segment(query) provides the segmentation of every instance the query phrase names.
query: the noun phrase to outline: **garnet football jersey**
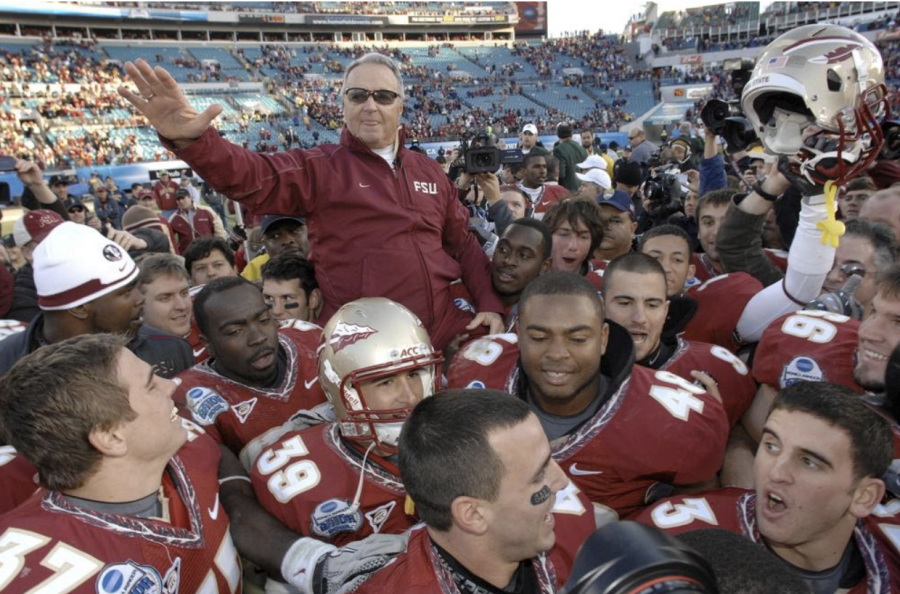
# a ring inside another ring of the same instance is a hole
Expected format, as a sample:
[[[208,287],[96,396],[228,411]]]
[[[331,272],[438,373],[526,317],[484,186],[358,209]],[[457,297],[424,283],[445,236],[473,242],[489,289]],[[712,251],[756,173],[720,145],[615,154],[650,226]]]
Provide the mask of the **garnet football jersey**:
[[[271,388],[257,388],[238,383],[217,373],[207,360],[178,375],[181,382],[173,396],[176,404],[189,410],[190,418],[203,427],[214,438],[223,443],[237,455],[249,441],[273,427],[283,424],[300,410],[310,410],[327,400],[319,384],[316,351],[322,330],[317,326],[307,324],[308,330],[285,329],[279,330],[279,345],[287,360],[284,376],[279,383]]]
[[[683,338],[695,342],[705,342],[721,346],[735,352],[742,346],[736,335],[737,325],[747,304],[763,287],[759,281],[744,272],[737,272],[717,276],[689,289],[684,296],[693,299],[697,304],[697,311],[685,327]]]
[[[675,351],[661,369],[675,374],[690,382],[694,381],[690,372],[695,370],[705,372],[715,380],[731,427],[737,423],[752,403],[757,391],[757,387],[746,364],[732,352],[723,347],[700,342],[691,342],[680,339]]]
[[[379,594],[399,592],[406,594],[462,594],[461,589],[454,579],[450,568],[432,542],[424,525],[419,525],[411,531],[406,551],[398,555],[377,571],[354,591],[358,594]],[[547,554],[542,554],[531,560],[536,582],[536,590],[532,590],[529,594],[553,594],[562,586],[565,580],[559,577]],[[488,592],[484,587],[469,581],[465,592]]]
[[[703,283],[719,275],[719,273],[715,270],[711,261],[706,254],[694,252],[692,259],[692,263],[695,267],[695,279],[701,283]]]
[[[0,446],[0,515],[9,511],[28,499],[39,487],[37,476],[37,469],[20,455],[12,446]]]
[[[860,393],[864,391],[853,379],[860,322],[839,314],[816,310],[806,311],[797,311],[774,320],[765,330],[757,348],[753,364],[753,375],[758,383],[770,385],[778,391],[798,381],[822,381],[840,384]]]
[[[376,533],[399,534],[417,524],[418,518],[405,514],[406,492],[394,464],[370,454],[363,470],[363,454],[341,439],[338,423],[330,423],[287,434],[277,443],[263,452],[252,466],[251,477],[258,499],[266,510],[296,532],[341,546]],[[557,514],[556,529],[561,547],[555,547],[552,555],[557,567],[566,572],[571,568],[577,548],[596,528],[591,504],[573,483],[559,493],[553,511]],[[361,483],[362,488],[357,502],[355,497]]]
[[[48,592],[88,594],[177,593],[208,592],[226,594],[241,592],[241,565],[229,531],[229,519],[219,500],[218,470],[219,448],[212,440],[192,429],[189,440],[169,462],[163,477],[163,490],[168,498],[172,522],[99,512],[75,506],[59,492],[41,489],[27,501],[0,519],[0,590],[12,592]]]
[[[591,501],[613,511],[617,517],[629,517],[654,500],[656,489],[665,485],[686,485],[708,480],[719,470],[723,459],[729,426],[723,406],[701,388],[667,370],[656,371],[633,365],[633,345],[631,337],[619,326],[610,323],[610,337],[601,369],[612,381],[603,404],[592,417],[571,433],[552,443],[554,458]],[[505,334],[486,337],[469,344],[454,358],[447,372],[448,388],[482,388],[502,390],[519,396],[521,371],[516,335]]]
[[[296,532],[341,546],[376,533],[400,534],[418,521],[404,512],[406,493],[394,464],[369,454],[363,470],[363,454],[342,440],[337,423],[329,423],[285,434],[278,442],[262,452],[251,469],[251,479],[259,501],[266,510]],[[358,507],[351,509],[362,475],[362,487]]]
[[[756,515],[757,498],[754,492],[735,488],[728,488],[694,495],[674,497],[658,502],[643,512],[636,520],[674,534],[703,529],[718,528],[740,534],[764,546],[757,524]],[[866,577],[847,591],[851,594],[887,594],[900,591],[900,500],[894,499],[885,504],[878,505],[868,517],[857,521],[854,532],[857,548],[863,559],[866,571]]]

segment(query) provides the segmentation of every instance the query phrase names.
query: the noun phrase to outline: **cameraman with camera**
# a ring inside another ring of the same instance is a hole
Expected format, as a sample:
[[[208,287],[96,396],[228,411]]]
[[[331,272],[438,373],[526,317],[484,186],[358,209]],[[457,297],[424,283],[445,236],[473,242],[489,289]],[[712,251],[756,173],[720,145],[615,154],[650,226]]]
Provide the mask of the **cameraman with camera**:
[[[497,174],[505,166],[515,166],[521,163],[522,159],[521,151],[517,149],[499,149],[496,136],[483,130],[471,139],[464,137],[459,146],[450,151],[449,174],[459,191],[459,198],[470,214],[469,228],[475,235],[486,254],[491,258],[499,236],[502,236],[506,228],[515,218],[503,199],[500,189],[500,180]]]

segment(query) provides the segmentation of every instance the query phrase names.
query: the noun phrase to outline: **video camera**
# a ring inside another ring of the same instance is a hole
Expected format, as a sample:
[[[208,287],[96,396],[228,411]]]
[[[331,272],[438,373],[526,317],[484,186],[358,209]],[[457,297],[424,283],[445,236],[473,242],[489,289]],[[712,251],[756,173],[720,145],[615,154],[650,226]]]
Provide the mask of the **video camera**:
[[[641,186],[640,191],[642,196],[650,203],[646,209],[652,220],[663,220],[680,211],[682,202],[682,186],[687,185],[687,175],[681,172],[678,162],[667,158],[663,164],[666,153],[658,152],[652,155],[648,163],[652,172],[653,172]]]
[[[750,78],[754,65],[753,61],[749,59],[731,59],[723,61],[723,69],[731,74],[732,89],[738,98],[732,101],[724,101],[717,99],[709,99],[701,112],[701,120],[708,129],[725,140],[728,152],[732,153],[744,150],[750,145],[757,140],[757,135],[748,119],[743,114],[740,107],[740,98],[744,88]]]
[[[496,136],[485,131],[480,131],[472,138],[463,137],[460,142],[458,162],[461,162],[466,173],[472,175],[485,172],[495,173],[504,165],[508,164],[521,163],[525,157],[520,149],[509,149],[501,150],[496,146],[497,140]]]

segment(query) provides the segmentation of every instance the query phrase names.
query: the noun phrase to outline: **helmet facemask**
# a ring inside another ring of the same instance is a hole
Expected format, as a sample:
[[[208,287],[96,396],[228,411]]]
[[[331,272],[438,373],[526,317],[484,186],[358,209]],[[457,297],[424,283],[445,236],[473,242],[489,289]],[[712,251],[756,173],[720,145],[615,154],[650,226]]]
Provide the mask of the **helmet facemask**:
[[[376,410],[370,407],[362,384],[413,370],[421,370],[419,378],[422,383],[423,398],[429,397],[439,390],[441,375],[440,368],[443,358],[440,353],[428,352],[422,355],[413,356],[391,362],[354,371],[343,379],[335,382],[340,386],[341,399],[344,411],[339,421],[341,433],[345,439],[366,444],[374,441],[377,447],[383,454],[392,455],[398,452],[397,446],[403,423],[412,411],[412,407]]]

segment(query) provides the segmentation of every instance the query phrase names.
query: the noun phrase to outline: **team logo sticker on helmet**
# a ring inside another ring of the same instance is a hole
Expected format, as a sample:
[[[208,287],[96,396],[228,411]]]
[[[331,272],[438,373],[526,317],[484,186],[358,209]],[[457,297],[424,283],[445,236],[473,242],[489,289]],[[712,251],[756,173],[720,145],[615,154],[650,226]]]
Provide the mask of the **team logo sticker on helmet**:
[[[324,538],[331,538],[342,532],[356,532],[362,525],[362,513],[357,509],[352,509],[348,501],[337,499],[329,499],[317,506],[311,517],[311,529],[314,534]]]
[[[201,425],[209,425],[213,424],[218,415],[228,410],[229,406],[226,400],[220,395],[209,388],[201,387],[196,387],[188,391],[186,395],[187,403],[192,413],[194,420]]]
[[[834,64],[845,60],[851,57],[854,50],[863,47],[863,44],[853,39],[842,37],[827,36],[818,38],[804,39],[784,49],[784,54],[789,55],[798,50],[804,48],[817,45],[832,45],[841,41],[843,45],[833,49],[820,56],[809,58],[809,62],[817,64]]]
[[[110,564],[106,566],[97,579],[96,588],[97,594],[163,594],[163,582],[158,572],[153,567],[137,564],[130,560],[125,563]]]
[[[338,323],[332,332],[329,339],[329,343],[332,347],[334,352],[338,352],[344,348],[351,345],[376,333],[378,331],[370,327],[353,324]]]
[[[804,381],[821,382],[826,381],[826,374],[815,360],[806,356],[798,356],[791,360],[788,364],[784,366],[780,379],[780,387],[785,388],[799,381]]]

